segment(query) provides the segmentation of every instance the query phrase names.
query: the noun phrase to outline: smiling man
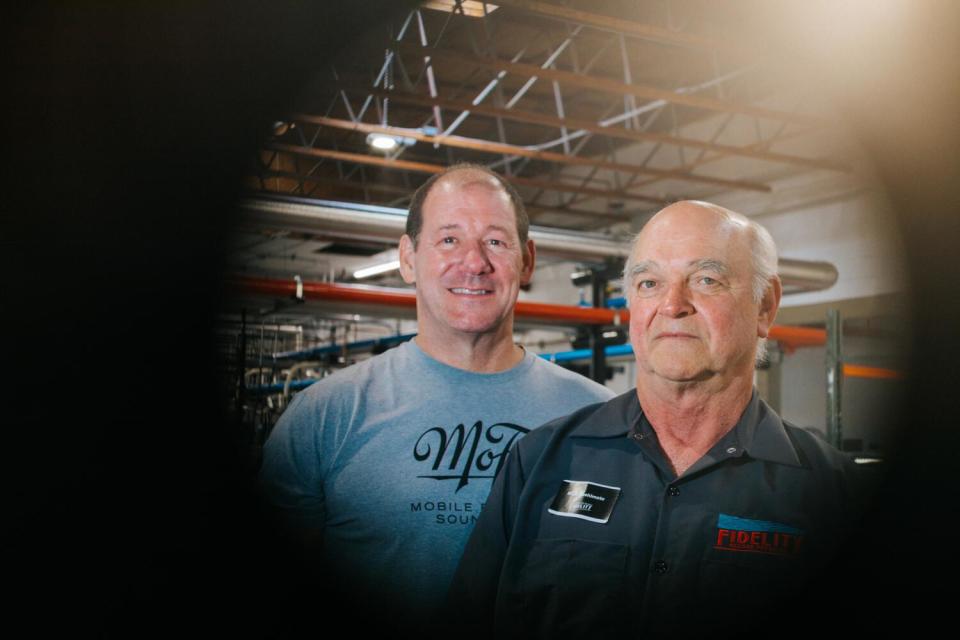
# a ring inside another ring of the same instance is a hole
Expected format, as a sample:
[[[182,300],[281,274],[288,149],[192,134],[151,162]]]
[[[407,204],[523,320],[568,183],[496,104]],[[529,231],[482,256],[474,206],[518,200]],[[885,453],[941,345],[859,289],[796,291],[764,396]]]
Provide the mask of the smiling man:
[[[413,197],[399,251],[403,279],[416,286],[418,333],[413,341],[330,376],[296,396],[266,442],[261,478],[265,494],[291,528],[317,548],[323,560],[320,581],[339,595],[364,603],[375,602],[378,612],[403,612],[396,625],[416,627],[434,623],[431,617],[447,589],[459,557],[510,446],[532,428],[591,403],[603,402],[614,395],[604,387],[535,356],[513,342],[513,317],[520,286],[531,280],[536,250],[528,235],[528,220],[519,196],[504,180],[482,166],[457,165],[427,181]]]
[[[544,426],[517,444],[499,477],[458,569],[449,603],[455,615],[485,612],[475,621],[481,631],[492,625],[498,636],[713,636],[759,622],[771,606],[784,604],[833,553],[851,519],[852,462],[812,434],[783,422],[758,396],[753,387],[754,362],[775,318],[781,295],[775,245],[766,230],[738,214],[705,202],[678,202],[656,214],[636,238],[623,278],[630,311],[630,338],[636,357],[636,388],[602,405],[588,407]]]

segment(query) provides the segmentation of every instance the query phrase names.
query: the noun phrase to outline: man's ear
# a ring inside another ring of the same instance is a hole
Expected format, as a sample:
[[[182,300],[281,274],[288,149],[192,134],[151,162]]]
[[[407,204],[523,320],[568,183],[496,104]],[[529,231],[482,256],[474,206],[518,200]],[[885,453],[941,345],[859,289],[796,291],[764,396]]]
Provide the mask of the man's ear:
[[[528,239],[524,248],[523,255],[523,263],[520,275],[520,285],[526,285],[531,281],[535,265],[535,256],[536,252],[534,243],[532,239]]]
[[[416,275],[414,262],[415,250],[413,241],[406,233],[400,238],[399,249],[399,258],[401,275],[404,281],[408,284],[416,284]]]
[[[758,337],[767,339],[770,329],[773,325],[779,306],[782,295],[782,286],[779,276],[774,276],[770,281],[770,285],[764,295],[760,303],[758,322]]]

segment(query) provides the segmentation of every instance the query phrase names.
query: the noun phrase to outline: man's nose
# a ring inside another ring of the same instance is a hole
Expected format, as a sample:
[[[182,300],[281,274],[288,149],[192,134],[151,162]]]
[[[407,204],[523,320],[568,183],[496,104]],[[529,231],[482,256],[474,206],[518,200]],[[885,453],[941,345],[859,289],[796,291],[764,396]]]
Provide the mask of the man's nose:
[[[679,282],[668,285],[660,309],[660,313],[669,317],[677,318],[684,317],[693,313],[693,307],[691,299],[691,293],[685,282]]]
[[[492,264],[489,259],[486,248],[483,242],[473,242],[466,245],[462,263],[465,270],[472,274],[483,274],[492,271]]]

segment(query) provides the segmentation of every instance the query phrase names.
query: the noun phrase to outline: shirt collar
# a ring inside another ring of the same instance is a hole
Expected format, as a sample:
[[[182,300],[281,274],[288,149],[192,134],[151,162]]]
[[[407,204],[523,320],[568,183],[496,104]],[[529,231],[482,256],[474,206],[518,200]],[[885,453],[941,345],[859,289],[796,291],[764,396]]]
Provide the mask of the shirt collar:
[[[780,418],[759,396],[754,389],[751,399],[736,425],[726,437],[733,436],[743,452],[753,458],[798,467],[803,466]],[[631,389],[607,402],[572,431],[571,437],[609,438],[626,436],[640,422],[642,411],[635,389]]]
[[[746,453],[752,458],[799,467],[803,466],[780,418],[760,397],[755,388],[750,401],[736,427],[737,438]]]

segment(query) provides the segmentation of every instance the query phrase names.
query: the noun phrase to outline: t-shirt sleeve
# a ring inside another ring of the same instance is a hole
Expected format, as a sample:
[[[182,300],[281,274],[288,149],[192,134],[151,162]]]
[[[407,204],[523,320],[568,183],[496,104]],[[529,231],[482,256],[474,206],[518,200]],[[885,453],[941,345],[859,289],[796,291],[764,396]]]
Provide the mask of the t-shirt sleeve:
[[[323,412],[315,410],[306,399],[305,393],[296,396],[275,426],[264,446],[262,464],[259,476],[259,485],[261,493],[268,505],[273,507],[282,525],[297,536],[319,542],[322,538],[326,517],[323,485],[324,461],[321,450]]]

